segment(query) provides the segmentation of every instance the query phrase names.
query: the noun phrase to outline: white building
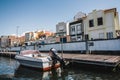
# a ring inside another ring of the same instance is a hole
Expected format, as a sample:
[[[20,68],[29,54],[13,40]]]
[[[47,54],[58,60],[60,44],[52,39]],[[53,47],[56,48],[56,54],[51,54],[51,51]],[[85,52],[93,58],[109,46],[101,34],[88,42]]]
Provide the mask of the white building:
[[[25,33],[25,40],[26,42],[34,40],[34,33],[32,32],[27,32],[29,33]]]
[[[61,22],[57,24],[56,27],[56,42],[61,42],[61,41],[65,42],[69,42],[70,41],[69,36],[69,23]]]
[[[72,41],[82,41],[84,38],[84,24],[83,26],[84,22],[83,24],[83,18],[86,17],[86,14],[85,14],[81,12],[77,13],[74,17],[74,20],[73,21],[69,23],[69,27],[70,39]]]
[[[86,33],[89,37],[89,39],[107,39],[116,38],[120,35],[116,35],[119,33],[120,29],[119,24],[118,13],[116,9],[117,8],[111,8],[113,9],[100,10],[96,11],[98,10],[93,10],[93,12],[89,13],[84,20],[84,29],[85,35]]]

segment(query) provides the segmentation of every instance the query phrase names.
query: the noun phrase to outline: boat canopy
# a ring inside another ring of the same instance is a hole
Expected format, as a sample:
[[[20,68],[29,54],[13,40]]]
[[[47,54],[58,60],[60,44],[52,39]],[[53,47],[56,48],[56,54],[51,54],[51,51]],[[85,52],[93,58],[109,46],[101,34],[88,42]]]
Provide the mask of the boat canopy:
[[[30,54],[39,54],[41,53],[37,50],[25,50],[20,52],[21,55]]]

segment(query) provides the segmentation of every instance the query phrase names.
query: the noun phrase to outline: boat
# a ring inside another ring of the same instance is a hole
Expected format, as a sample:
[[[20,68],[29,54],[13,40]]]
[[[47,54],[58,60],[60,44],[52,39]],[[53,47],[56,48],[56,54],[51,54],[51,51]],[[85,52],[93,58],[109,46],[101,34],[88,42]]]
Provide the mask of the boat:
[[[42,54],[37,50],[23,50],[25,51],[21,51],[20,54],[16,55],[15,58],[20,64],[21,65],[28,67],[37,68],[42,70],[45,71],[51,70],[51,69],[60,67],[60,63],[58,61],[53,67],[52,63],[53,65],[52,61],[53,62],[51,57],[48,55],[44,56],[46,55],[42,56],[44,55],[40,55]]]

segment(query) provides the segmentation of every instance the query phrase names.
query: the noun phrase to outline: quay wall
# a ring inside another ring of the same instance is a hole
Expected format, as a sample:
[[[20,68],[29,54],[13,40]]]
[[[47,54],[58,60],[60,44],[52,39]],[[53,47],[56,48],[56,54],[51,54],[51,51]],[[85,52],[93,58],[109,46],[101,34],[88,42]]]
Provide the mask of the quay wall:
[[[47,44],[36,46],[32,46],[18,47],[14,47],[8,48],[8,50],[13,51],[19,51],[25,49],[36,49],[44,52],[47,51],[47,52],[51,49],[49,48],[54,48],[59,51],[61,51],[63,47],[63,51],[66,52],[72,52],[81,53],[85,53],[86,49],[86,42],[85,41],[82,41],[78,42],[74,42],[59,44],[61,43]],[[88,43],[93,42],[93,46],[88,46],[88,50],[93,53],[98,53],[102,52],[103,53],[107,52],[114,53],[120,53],[120,39],[112,39],[108,40],[96,40],[88,41]],[[62,45],[64,46],[61,46]]]
[[[88,48],[89,52],[94,53],[101,53],[99,54],[103,53],[104,55],[104,53],[109,54],[120,54],[120,39],[113,39],[109,40],[98,40],[88,41],[88,43],[93,42],[93,46],[88,46]],[[63,51],[66,52],[72,52],[81,53],[85,53],[86,51],[86,42],[84,41],[80,42],[76,42],[66,43],[63,44]],[[55,48],[59,51],[61,51],[61,44],[46,44],[48,45],[40,46],[42,47],[38,49],[41,51],[49,51],[49,49],[53,47],[54,48]]]
[[[90,46],[90,49],[94,51],[120,51],[120,39],[115,39],[111,40],[102,40],[92,41],[94,42],[94,46]]]
[[[72,42],[74,43],[70,43],[56,44],[50,44],[42,46],[40,46],[42,47],[38,49],[41,51],[45,51],[43,50],[49,51],[51,49],[49,48],[54,48],[58,50],[59,51],[61,51],[63,47],[63,51],[81,51],[85,50],[85,42]]]

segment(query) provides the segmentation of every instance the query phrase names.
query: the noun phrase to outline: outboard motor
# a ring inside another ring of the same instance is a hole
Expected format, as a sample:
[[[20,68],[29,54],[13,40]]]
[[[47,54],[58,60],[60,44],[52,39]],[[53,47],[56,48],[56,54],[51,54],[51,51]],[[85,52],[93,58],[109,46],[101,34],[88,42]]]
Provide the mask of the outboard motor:
[[[57,51],[53,48],[51,48],[50,51],[52,53],[51,57],[53,61],[53,67],[57,62],[58,60],[63,68],[64,66],[65,68],[65,63],[62,58],[59,57]]]

